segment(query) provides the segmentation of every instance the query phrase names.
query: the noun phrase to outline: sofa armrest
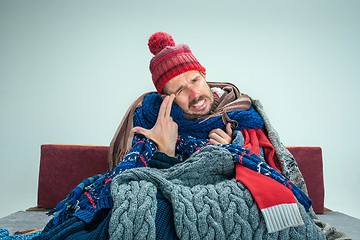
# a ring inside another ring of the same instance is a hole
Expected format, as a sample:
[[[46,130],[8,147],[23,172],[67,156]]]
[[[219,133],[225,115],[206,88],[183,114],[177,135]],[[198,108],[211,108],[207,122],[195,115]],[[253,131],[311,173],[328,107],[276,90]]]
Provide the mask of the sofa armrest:
[[[313,202],[313,208],[316,214],[322,214],[324,210],[324,192],[323,169],[322,152],[320,147],[287,147],[288,149],[293,155],[298,164],[300,170],[303,175],[305,182],[307,186],[309,196]]]
[[[109,146],[75,145],[50,144],[41,145],[40,169],[39,173],[38,196],[38,208],[53,208],[61,201],[81,182],[85,179],[92,176],[105,173],[108,168],[108,163],[107,159]]]

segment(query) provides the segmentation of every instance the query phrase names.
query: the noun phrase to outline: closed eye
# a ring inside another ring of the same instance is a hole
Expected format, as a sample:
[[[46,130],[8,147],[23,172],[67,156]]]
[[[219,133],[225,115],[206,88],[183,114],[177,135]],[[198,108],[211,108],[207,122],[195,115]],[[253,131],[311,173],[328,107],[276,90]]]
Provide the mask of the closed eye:
[[[184,87],[182,85],[175,93],[175,95],[177,95],[183,91]]]

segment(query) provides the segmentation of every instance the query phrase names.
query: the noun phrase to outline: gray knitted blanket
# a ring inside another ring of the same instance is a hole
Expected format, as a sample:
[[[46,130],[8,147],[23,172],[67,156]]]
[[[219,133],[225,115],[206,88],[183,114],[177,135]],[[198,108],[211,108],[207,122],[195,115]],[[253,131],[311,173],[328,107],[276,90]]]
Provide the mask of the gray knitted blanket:
[[[176,234],[181,239],[326,239],[323,234],[302,206],[298,204],[299,210],[304,222],[302,226],[289,228],[275,233],[268,233],[266,227],[264,219],[257,205],[248,189],[240,182],[234,181],[235,169],[231,155],[226,149],[215,146],[207,146],[194,153],[188,160],[169,169],[139,168],[129,170],[117,176],[113,181],[111,187],[111,192],[114,204],[109,225],[109,234],[111,239],[155,239],[155,220],[157,204],[156,195],[158,188],[172,204]]]

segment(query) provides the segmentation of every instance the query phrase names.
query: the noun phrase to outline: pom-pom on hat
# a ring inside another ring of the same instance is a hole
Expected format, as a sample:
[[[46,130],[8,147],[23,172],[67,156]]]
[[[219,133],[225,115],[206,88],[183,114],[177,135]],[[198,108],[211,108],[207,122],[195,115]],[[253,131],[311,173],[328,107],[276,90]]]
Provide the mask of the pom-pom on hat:
[[[148,41],[148,45],[151,53],[155,55],[150,62],[150,71],[152,75],[153,82],[158,92],[158,93],[162,94],[162,90],[166,83],[173,78],[185,72],[193,70],[198,70],[204,72],[206,71],[204,67],[197,60],[192,53],[188,45],[184,44],[175,45],[175,42],[172,37],[168,33],[162,32],[157,32],[150,36]]]

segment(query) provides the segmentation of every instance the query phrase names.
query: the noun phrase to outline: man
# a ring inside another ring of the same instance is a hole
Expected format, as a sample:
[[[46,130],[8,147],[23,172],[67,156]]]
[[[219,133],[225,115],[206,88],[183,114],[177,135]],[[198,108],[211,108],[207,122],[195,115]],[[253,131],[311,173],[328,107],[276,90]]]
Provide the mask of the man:
[[[222,216],[213,226],[219,226],[219,232],[224,231],[225,240],[236,232],[232,231],[226,233],[224,221],[231,220],[226,217],[227,210],[221,211],[218,199],[243,199],[233,196],[225,197],[225,192],[217,196],[216,183],[212,179],[227,179],[223,189],[230,187],[232,174],[228,175],[224,171],[218,176],[218,169],[227,169],[221,165],[226,164],[225,155],[231,153],[236,172],[235,179],[243,183],[250,189],[260,208],[267,227],[266,234],[304,225],[294,195],[308,212],[312,201],[294,184],[279,173],[280,164],[275,157],[275,149],[264,132],[264,122],[258,111],[261,107],[255,101],[253,108],[251,99],[246,95],[241,94],[234,85],[226,83],[207,83],[205,69],[194,56],[187,45],[183,44],[176,45],[170,34],[159,32],[151,36],[148,44],[151,52],[155,55],[150,61],[150,70],[157,93],[146,93],[134,102],[123,119],[110,145],[109,166],[119,173],[112,184],[112,196],[116,206],[110,221],[109,233],[115,237],[124,236],[124,222],[120,219],[125,208],[129,214],[137,214],[133,209],[128,208],[133,200],[135,205],[146,202],[147,206],[155,206],[146,200],[155,197],[149,193],[145,199],[135,200],[145,192],[151,192],[149,188],[143,191],[141,181],[149,182],[151,186],[155,185],[159,193],[156,196],[159,216],[164,216],[163,212],[174,212],[174,216],[156,221],[156,230],[171,225],[173,217],[176,226],[180,224],[179,229],[187,229],[202,238],[207,238],[202,229],[193,229],[204,225],[206,229],[213,228],[201,219]],[[206,211],[206,206],[196,204],[211,198],[213,215]],[[135,182],[140,181],[132,190],[124,192],[124,186],[130,180]],[[306,225],[312,233],[321,239],[321,235],[312,226]],[[143,229],[147,234],[151,228],[135,223],[137,229]],[[168,171],[160,172],[150,169],[155,168],[169,168]],[[186,238],[187,233],[177,232],[177,236]],[[137,170],[124,172],[130,166]],[[183,209],[184,204],[195,212]],[[203,192],[211,194],[202,199]],[[150,211],[144,218],[148,219],[152,215]],[[292,172],[301,173],[292,166]],[[205,148],[212,144],[220,147]],[[258,230],[254,230],[250,235],[255,236]],[[277,192],[276,196],[265,191]],[[215,155],[217,149],[224,152]],[[238,201],[239,211],[243,207]],[[175,193],[172,189],[182,189]],[[278,186],[278,181],[285,186]],[[235,192],[242,191],[235,187]],[[151,168],[140,168],[143,165]],[[247,217],[241,216],[245,222]],[[207,186],[203,191],[201,186]],[[191,218],[189,221],[181,220]],[[188,183],[188,178],[193,179]],[[165,201],[162,196],[167,196]]]

